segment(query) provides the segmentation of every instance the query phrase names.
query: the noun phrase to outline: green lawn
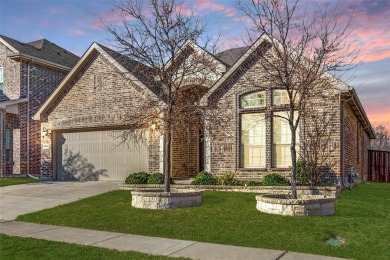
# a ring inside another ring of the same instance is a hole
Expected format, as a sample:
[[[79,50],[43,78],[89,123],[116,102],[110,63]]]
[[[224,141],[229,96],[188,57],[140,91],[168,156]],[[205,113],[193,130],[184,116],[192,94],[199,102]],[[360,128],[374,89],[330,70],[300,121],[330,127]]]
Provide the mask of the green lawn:
[[[390,184],[371,183],[359,185],[351,191],[345,190],[337,201],[336,215],[325,217],[290,217],[265,214],[256,210],[255,194],[251,193],[217,192],[204,192],[202,206],[184,209],[160,211],[153,210],[137,209],[131,207],[131,196],[129,191],[115,191],[54,208],[18,217],[17,220],[82,228],[156,236],[242,246],[267,248],[360,259],[390,259],[390,238],[389,234],[390,226]],[[324,243],[326,238],[338,236],[345,240],[345,244],[339,247],[328,246]]]
[[[94,247],[90,246],[84,246],[80,245],[49,241],[45,240],[29,238],[17,237],[0,234],[0,259],[141,259],[179,259],[175,258],[162,256],[156,256],[130,251],[120,251]]]
[[[13,185],[24,184],[29,183],[38,182],[40,181],[39,179],[25,178],[20,177],[10,178],[6,178],[2,177],[1,179],[0,177],[0,187]]]

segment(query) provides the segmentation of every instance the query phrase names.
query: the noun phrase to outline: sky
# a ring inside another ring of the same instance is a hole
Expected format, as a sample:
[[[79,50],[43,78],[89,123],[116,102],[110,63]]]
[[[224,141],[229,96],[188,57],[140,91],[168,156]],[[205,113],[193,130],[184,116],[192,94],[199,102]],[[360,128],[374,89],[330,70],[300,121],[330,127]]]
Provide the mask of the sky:
[[[28,42],[44,38],[80,56],[84,53],[93,42],[109,44],[109,35],[102,29],[99,15],[110,21],[116,20],[111,10],[111,2],[107,0],[0,0],[0,34],[13,38],[22,42]],[[390,131],[390,0],[341,0],[339,6],[339,15],[345,17],[354,12],[355,16],[353,23],[354,31],[353,36],[357,39],[357,43],[360,48],[359,59],[363,61],[350,75],[348,84],[355,88],[373,127],[382,123]],[[244,45],[243,40],[246,35],[247,21],[239,16],[234,9],[235,0],[189,0],[184,2],[185,8],[196,8],[196,13],[208,22],[208,34],[213,35],[221,34],[219,45],[221,50]]]

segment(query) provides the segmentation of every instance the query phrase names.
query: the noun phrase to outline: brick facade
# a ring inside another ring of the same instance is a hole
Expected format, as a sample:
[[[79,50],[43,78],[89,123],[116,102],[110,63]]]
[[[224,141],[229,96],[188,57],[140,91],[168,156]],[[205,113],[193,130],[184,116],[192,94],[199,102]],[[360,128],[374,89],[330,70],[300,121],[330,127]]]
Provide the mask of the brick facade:
[[[40,122],[31,119],[37,110],[58,85],[67,73],[52,69],[39,65],[22,61],[14,61],[6,56],[13,53],[6,46],[0,43],[0,64],[4,69],[4,91],[1,97],[1,101],[12,100],[16,100],[20,98],[27,98],[27,87],[29,83],[29,103],[24,102],[19,104],[19,113],[15,114],[5,113],[4,122],[3,133],[8,129],[11,131],[11,146],[10,153],[5,150],[6,141],[5,133],[3,135],[3,165],[2,171],[3,175],[22,174],[31,173],[29,174],[40,175],[41,145],[41,129]],[[29,172],[27,169],[27,135],[29,135],[29,142],[30,146],[29,151]],[[11,154],[7,161],[6,152]]]
[[[124,129],[126,114],[138,108],[145,98],[131,82],[124,77],[121,73],[106,57],[95,51],[88,59],[71,82],[63,91],[50,109],[46,114],[46,119],[42,126],[53,131],[50,137],[44,137],[42,143],[49,144],[53,147],[53,140],[56,132],[65,130],[72,131],[86,131],[108,129]],[[159,151],[159,137],[158,133],[150,133],[149,138],[149,172],[158,172],[160,156]],[[55,147],[48,150],[42,150],[42,174],[46,176],[53,176],[53,155]]]
[[[261,180],[266,173],[277,172],[290,176],[290,168],[274,168],[272,163],[273,145],[273,116],[275,112],[289,110],[286,105],[274,106],[272,100],[272,92],[276,86],[269,85],[264,79],[264,72],[258,60],[264,55],[270,55],[266,45],[260,45],[232,75],[215,91],[208,98],[209,105],[215,106],[215,115],[210,122],[201,122],[212,125],[210,129],[218,129],[212,126],[229,119],[222,132],[210,130],[203,144],[191,134],[180,128],[174,130],[172,138],[172,164],[171,173],[173,177],[180,178],[194,177],[197,171],[201,170],[203,166],[213,174],[218,175],[228,172],[234,172],[238,178]],[[53,176],[54,154],[53,141],[57,132],[66,131],[86,131],[108,129],[124,129],[126,126],[125,117],[138,109],[147,97],[122,74],[105,55],[94,50],[76,71],[68,85],[64,85],[63,90],[43,114],[41,129],[45,128],[53,130],[52,134],[42,138],[42,145],[49,145],[52,149],[41,149],[41,173],[47,176]],[[330,130],[329,153],[323,164],[323,174],[339,177],[343,168],[346,175],[350,172],[347,165],[353,165],[355,173],[366,174],[367,166],[367,145],[369,138],[361,123],[346,102],[345,110],[341,110],[340,92],[330,87],[314,100],[316,104],[310,113],[319,115],[326,110],[331,116],[328,126]],[[249,169],[242,167],[240,160],[240,127],[242,115],[248,113],[264,113],[265,117],[266,141],[266,163],[264,168]],[[160,136],[158,132],[149,132],[149,172],[161,171],[160,161],[161,157]],[[264,91],[266,95],[264,107],[255,109],[247,108],[240,108],[240,97],[254,91]],[[300,127],[299,135],[302,141],[314,129],[314,125],[303,121]],[[185,101],[197,102],[212,84],[205,86],[198,86],[202,94],[196,98],[186,98]],[[344,165],[342,165],[342,149],[344,145]],[[191,131],[196,130],[189,125],[186,130]],[[341,139],[343,126],[345,139]]]

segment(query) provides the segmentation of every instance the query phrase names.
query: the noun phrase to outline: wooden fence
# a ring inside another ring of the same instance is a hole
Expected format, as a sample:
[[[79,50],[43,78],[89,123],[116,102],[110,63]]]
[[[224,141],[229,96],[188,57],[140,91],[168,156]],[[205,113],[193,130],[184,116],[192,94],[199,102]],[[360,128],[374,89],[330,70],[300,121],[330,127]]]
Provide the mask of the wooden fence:
[[[368,168],[369,166],[367,180],[369,181],[384,182],[390,183],[390,151],[389,151],[368,150]]]

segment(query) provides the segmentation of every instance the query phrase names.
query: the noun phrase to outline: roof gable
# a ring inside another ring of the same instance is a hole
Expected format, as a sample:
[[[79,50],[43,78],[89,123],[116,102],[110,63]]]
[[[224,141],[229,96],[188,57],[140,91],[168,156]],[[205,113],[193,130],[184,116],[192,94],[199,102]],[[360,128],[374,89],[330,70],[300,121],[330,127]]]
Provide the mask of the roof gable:
[[[14,39],[1,35],[0,34],[0,39],[17,55],[26,55],[56,64],[66,67],[71,68],[76,64],[79,59],[78,56],[55,44],[51,42],[46,39],[42,39],[35,41],[27,43],[23,43]]]
[[[155,92],[153,91],[144,84],[144,82],[147,83],[148,79],[141,79],[137,78],[131,71],[127,70],[137,66],[145,66],[128,58],[126,63],[124,56],[102,45],[95,43],[93,43],[85,53],[79,61],[67,75],[60,84],[55,90],[49,97],[33,117],[34,120],[41,120],[49,110],[55,103],[58,97],[65,91],[67,86],[73,82],[77,77],[79,73],[85,66],[94,55],[98,52],[106,58],[113,66],[117,68],[120,73],[126,78],[130,80],[140,89],[149,93],[150,94],[155,95]],[[130,66],[133,64],[135,66]],[[127,68],[123,67],[126,66]]]

